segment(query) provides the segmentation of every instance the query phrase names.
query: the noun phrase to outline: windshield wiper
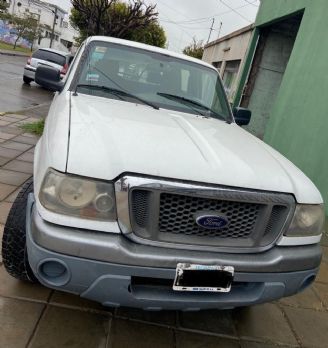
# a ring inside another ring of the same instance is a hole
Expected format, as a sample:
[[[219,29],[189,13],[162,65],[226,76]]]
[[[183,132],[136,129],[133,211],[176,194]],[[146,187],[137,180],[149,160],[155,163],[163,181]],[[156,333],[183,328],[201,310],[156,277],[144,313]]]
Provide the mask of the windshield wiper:
[[[159,111],[159,107],[156,105],[137,96],[131,93],[127,92],[126,91],[114,88],[101,85],[82,84],[78,84],[75,88],[83,87],[81,88],[86,88],[95,89],[108,92],[113,94],[117,96],[121,99],[124,100],[122,97],[123,96],[129,97],[134,99],[137,100],[143,104],[147,105]]]
[[[215,111],[209,107],[198,102],[194,100],[186,98],[182,96],[165,93],[158,92],[157,95],[159,95],[169,99],[172,99],[180,101],[194,105],[203,109],[211,113],[216,117],[223,120],[226,120],[226,118]],[[209,116],[202,113],[200,113],[202,116],[206,117]]]

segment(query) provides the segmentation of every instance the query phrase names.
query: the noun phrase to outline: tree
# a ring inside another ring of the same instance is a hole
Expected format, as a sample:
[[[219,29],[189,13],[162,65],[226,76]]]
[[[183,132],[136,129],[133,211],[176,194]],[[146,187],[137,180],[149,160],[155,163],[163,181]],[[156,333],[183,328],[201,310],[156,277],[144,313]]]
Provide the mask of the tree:
[[[183,53],[187,55],[198,59],[202,59],[204,51],[204,46],[203,41],[197,41],[196,38],[193,38],[193,42],[191,44],[184,48]]]
[[[127,34],[126,39],[139,42],[163,48],[166,47],[167,38],[164,29],[156,22],[150,24],[145,28],[138,30],[131,30],[130,32],[130,36],[128,35]]]
[[[30,42],[31,42],[31,46],[30,48],[32,52],[33,50],[34,41],[37,39],[42,39],[42,34],[43,30],[36,22],[36,25],[31,27],[30,30],[27,31],[24,37],[26,39]]]
[[[70,19],[72,24],[75,29],[79,30],[80,34],[79,40],[80,42],[90,35],[103,35],[142,42],[161,47],[165,47],[166,39],[165,32],[158,22],[158,14],[156,11],[156,5],[146,5],[143,0],[131,1],[127,3],[120,0],[71,0],[73,7]]]
[[[33,43],[34,39],[38,36],[40,31],[38,27],[38,22],[33,16],[29,15],[25,15],[21,17],[16,15],[12,15],[7,19],[13,24],[14,30],[14,34],[16,35],[16,39],[14,45],[14,49],[16,49],[17,43],[20,38],[23,38]]]
[[[0,19],[2,20],[7,19],[8,15],[8,9],[9,5],[6,1],[2,0],[0,0]]]

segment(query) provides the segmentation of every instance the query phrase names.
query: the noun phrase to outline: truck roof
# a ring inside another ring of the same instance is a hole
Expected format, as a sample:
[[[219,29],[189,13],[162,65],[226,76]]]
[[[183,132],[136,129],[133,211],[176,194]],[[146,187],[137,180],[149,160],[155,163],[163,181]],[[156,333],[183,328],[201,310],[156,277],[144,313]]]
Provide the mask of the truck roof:
[[[142,49],[162,54],[189,61],[205,66],[212,69],[216,71],[216,68],[209,64],[201,60],[182,54],[178,53],[165,49],[145,44],[133,41],[121,39],[105,36],[91,36],[93,37],[89,37],[87,42],[98,41],[102,41],[106,42],[119,44],[123,45]]]

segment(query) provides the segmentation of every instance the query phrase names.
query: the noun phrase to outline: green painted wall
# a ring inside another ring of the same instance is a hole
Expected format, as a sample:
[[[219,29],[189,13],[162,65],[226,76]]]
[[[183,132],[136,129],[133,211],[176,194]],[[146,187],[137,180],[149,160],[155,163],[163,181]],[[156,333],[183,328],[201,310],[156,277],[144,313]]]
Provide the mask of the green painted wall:
[[[273,23],[304,9],[304,16],[275,102],[266,129],[264,140],[290,159],[310,177],[320,190],[326,202],[326,212],[328,213],[328,87],[328,0],[262,0],[256,23],[257,28]],[[245,66],[244,76],[246,76],[250,66]],[[253,53],[249,51],[250,58]]]
[[[244,86],[247,80],[248,75],[250,67],[256,47],[260,32],[259,27],[263,25],[268,25],[273,22],[278,21],[296,12],[303,10],[308,4],[312,0],[261,0],[261,5],[257,17],[253,34],[247,53],[240,80],[238,89],[237,89],[234,101],[232,106],[238,106],[240,101]]]
[[[328,202],[328,74],[328,41],[327,34],[328,24],[327,20],[328,6],[328,1],[324,0],[303,1],[307,4],[300,29],[279,92],[276,102],[273,109],[264,140],[284,154],[307,174],[319,188],[326,202]],[[295,3],[295,0],[278,1],[284,3]],[[263,2],[264,8],[267,4],[272,7],[269,0]],[[328,214],[328,204],[325,210]]]
[[[256,20],[256,26],[267,25],[282,19],[309,6],[309,3],[312,8],[313,3],[317,3],[315,6],[319,3],[325,3],[325,0],[261,0],[261,4]]]

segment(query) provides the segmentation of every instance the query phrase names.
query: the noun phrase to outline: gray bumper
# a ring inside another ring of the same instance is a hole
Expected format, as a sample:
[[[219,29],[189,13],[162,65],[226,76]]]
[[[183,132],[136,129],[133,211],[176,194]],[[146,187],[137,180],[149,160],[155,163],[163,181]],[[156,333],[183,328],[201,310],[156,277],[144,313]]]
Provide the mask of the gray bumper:
[[[24,76],[28,77],[29,78],[34,80],[35,78],[35,73],[36,69],[32,68],[26,68],[25,66],[24,71]]]
[[[27,247],[30,266],[37,277],[45,286],[74,293],[109,306],[127,306],[148,309],[175,309],[192,310],[212,308],[231,308],[270,301],[299,292],[313,281],[318,270],[321,258],[321,250],[319,245],[289,248],[276,248],[264,253],[254,254],[229,254],[183,251],[138,245],[118,235],[70,229],[50,224],[42,220],[30,200],[27,221]],[[175,274],[175,268],[178,262],[231,265],[235,267],[235,282],[230,293],[176,293],[171,288]],[[151,280],[157,278],[166,282],[155,286]]]

